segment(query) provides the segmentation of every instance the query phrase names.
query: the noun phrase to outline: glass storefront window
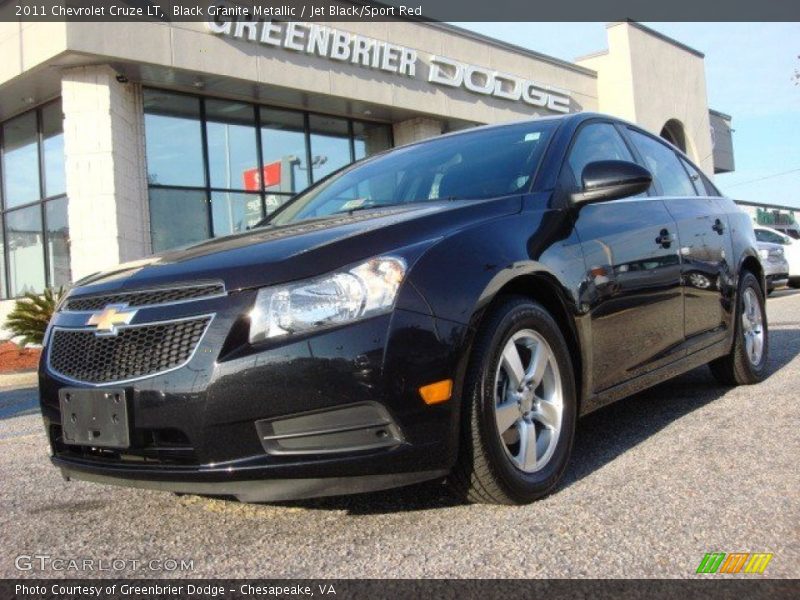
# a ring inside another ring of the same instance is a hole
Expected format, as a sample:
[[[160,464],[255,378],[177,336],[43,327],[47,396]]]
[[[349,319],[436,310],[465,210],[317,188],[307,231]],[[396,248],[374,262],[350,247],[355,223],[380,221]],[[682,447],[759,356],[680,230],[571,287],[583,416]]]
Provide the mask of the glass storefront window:
[[[242,232],[253,226],[262,219],[261,202],[261,194],[253,194],[230,192],[211,192],[213,230],[214,236],[219,236]]]
[[[312,181],[317,181],[335,170],[352,162],[348,124],[346,120],[315,115],[311,115],[309,121],[311,136]]]
[[[41,198],[39,180],[37,132],[37,120],[36,111],[30,111],[3,124],[3,141],[4,145],[3,160],[4,196],[6,209],[12,208],[33,202]]]
[[[266,194],[265,201],[265,214],[269,215],[279,208],[293,196],[286,194]]]
[[[4,229],[2,226],[2,222],[0,222],[0,299],[4,299],[7,297],[6,288],[7,290],[6,282],[5,259]]]
[[[6,227],[9,258],[9,278],[11,296],[19,296],[28,292],[41,292],[45,286],[45,273],[43,257],[43,238],[41,205],[37,204],[25,208],[12,211],[6,213]]]
[[[50,197],[66,193],[65,174],[65,161],[61,102],[57,101],[43,107],[41,113],[42,117],[42,136],[45,197]]]
[[[45,205],[46,235],[50,285],[55,286],[65,285],[71,281],[71,273],[69,247],[69,229],[66,196],[55,200],[48,201]]]
[[[3,157],[0,187],[0,298],[16,297],[28,292],[40,293],[47,287],[57,287],[70,281],[69,235],[64,163],[63,120],[60,100],[55,100],[20,115],[0,124]]]
[[[355,160],[358,160],[373,155],[388,149],[391,147],[391,131],[389,126],[382,124],[359,122],[353,122]]]
[[[257,141],[255,125],[255,115],[253,106],[239,103],[215,100],[206,100],[207,133],[209,160],[210,185],[214,188],[258,190],[259,186],[249,187],[253,174],[257,173]]]
[[[304,189],[309,184],[309,176],[306,161],[306,148],[304,118],[302,113],[262,108],[260,114],[262,154],[264,171],[262,179],[265,191],[275,193],[284,192],[293,193]]]
[[[145,90],[144,95],[147,163],[148,180],[149,184],[193,186],[205,186],[202,136],[199,99],[196,97],[153,90]]]
[[[150,187],[150,207],[152,243],[154,252],[161,252],[165,250],[201,241],[210,237],[210,231],[207,206],[207,194],[205,190],[186,190]]]
[[[147,163],[150,194],[152,250],[158,252],[212,237],[242,232],[276,210],[294,195],[329,173],[359,158],[382,151],[391,146],[391,128],[386,124],[368,123],[292,110],[280,109],[233,101],[147,89],[144,93]]]

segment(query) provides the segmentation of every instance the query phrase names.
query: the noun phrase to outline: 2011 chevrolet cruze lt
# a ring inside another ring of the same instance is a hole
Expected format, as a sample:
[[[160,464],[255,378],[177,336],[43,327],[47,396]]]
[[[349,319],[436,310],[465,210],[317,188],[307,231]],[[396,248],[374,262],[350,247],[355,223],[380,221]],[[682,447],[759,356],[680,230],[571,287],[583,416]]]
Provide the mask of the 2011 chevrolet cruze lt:
[[[553,490],[567,465],[578,416],[705,363],[724,384],[754,383],[764,377],[768,346],[763,275],[751,222],[680,151],[633,125],[591,113],[468,130],[399,148],[342,169],[296,197],[254,229],[126,265],[79,281],[61,303],[49,326],[40,371],[41,405],[54,463],[69,478],[183,492],[234,495],[245,501],[264,501],[374,490],[444,477],[471,501],[527,503]]]

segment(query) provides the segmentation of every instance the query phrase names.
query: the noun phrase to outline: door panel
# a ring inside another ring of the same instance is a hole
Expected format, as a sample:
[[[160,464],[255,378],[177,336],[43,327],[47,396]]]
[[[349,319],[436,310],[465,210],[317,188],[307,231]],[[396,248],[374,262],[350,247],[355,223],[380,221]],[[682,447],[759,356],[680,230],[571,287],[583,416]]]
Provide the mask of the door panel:
[[[730,324],[729,304],[727,300],[732,282],[732,268],[728,261],[732,255],[727,219],[716,199],[705,197],[667,198],[664,203],[677,224],[679,248],[682,261],[682,274],[684,289],[685,335],[689,345],[708,345],[724,337]]]
[[[581,298],[590,315],[592,344],[590,372],[592,377],[591,390],[596,393],[679,358],[682,354],[684,307],[681,289],[681,270],[675,223],[662,200],[653,198],[636,198],[587,205],[581,208],[575,226],[585,258],[586,276]]]

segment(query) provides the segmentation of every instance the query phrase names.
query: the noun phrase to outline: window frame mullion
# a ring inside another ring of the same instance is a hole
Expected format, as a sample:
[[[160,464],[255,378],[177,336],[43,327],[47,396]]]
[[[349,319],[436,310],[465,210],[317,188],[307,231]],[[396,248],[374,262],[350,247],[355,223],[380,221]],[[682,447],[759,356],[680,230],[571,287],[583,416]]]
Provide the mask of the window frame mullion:
[[[43,200],[46,189],[46,179],[44,165],[43,122],[42,106],[36,108],[37,143],[38,147],[37,154],[38,158],[39,204],[42,228],[41,228],[44,264],[44,273],[45,289],[49,288],[52,283],[50,280],[50,259],[48,249],[48,231],[45,202]]]
[[[210,167],[210,154],[208,146],[207,120],[206,109],[206,98],[200,94],[197,98],[199,103],[201,130],[201,139],[203,160],[204,180],[204,189],[206,196],[206,204],[209,239],[215,238],[214,228],[211,190]]]

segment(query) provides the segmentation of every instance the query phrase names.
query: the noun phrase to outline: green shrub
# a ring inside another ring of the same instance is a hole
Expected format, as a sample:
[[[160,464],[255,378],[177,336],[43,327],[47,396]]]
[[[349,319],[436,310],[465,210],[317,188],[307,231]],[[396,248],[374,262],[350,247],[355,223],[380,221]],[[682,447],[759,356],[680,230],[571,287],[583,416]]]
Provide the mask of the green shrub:
[[[15,337],[21,337],[21,347],[31,344],[42,344],[47,326],[64,291],[62,286],[57,289],[47,288],[43,294],[27,293],[21,298],[16,301],[14,308],[8,316],[5,327]]]

